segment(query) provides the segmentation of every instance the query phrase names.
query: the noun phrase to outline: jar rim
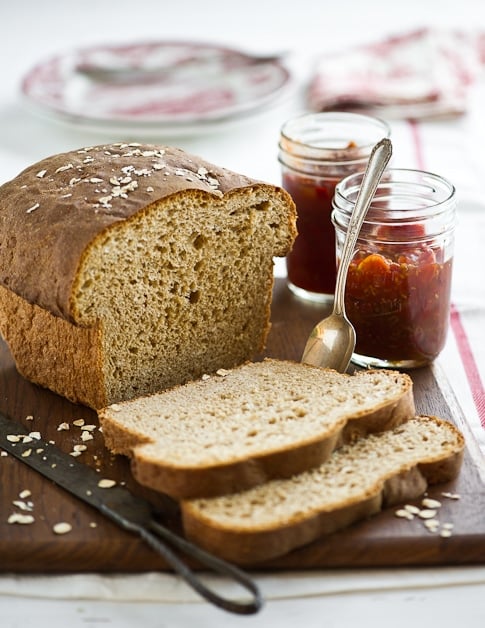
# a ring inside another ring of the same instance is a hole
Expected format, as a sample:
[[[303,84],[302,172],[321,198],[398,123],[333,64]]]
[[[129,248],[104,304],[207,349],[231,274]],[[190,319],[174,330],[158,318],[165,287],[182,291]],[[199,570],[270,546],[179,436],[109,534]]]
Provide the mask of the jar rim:
[[[303,158],[310,163],[314,161],[328,161],[334,163],[341,163],[358,162],[369,156],[372,149],[377,142],[384,137],[390,137],[391,133],[390,125],[382,119],[368,115],[350,112],[319,112],[317,113],[304,113],[289,119],[282,126],[280,132],[280,150],[291,154],[296,158]],[[325,140],[336,144],[324,144]]]
[[[409,188],[415,185],[415,190],[408,193],[408,197],[421,198],[428,198],[434,201],[426,206],[431,207],[435,209],[447,203],[456,196],[456,188],[449,180],[442,176],[429,171],[417,169],[403,168],[388,168],[384,173],[377,187],[373,203],[376,198],[387,200],[387,197],[379,195],[379,191],[387,187],[394,185],[405,186]],[[358,172],[347,176],[338,183],[335,190],[335,201],[338,206],[338,200],[341,199],[346,203],[355,203],[364,172]],[[432,199],[429,192],[425,197],[424,190],[431,190],[432,194],[436,193],[436,198]],[[349,198],[349,194],[355,194],[355,200]],[[439,191],[443,192],[442,196],[437,196]],[[391,212],[393,208],[389,208]]]

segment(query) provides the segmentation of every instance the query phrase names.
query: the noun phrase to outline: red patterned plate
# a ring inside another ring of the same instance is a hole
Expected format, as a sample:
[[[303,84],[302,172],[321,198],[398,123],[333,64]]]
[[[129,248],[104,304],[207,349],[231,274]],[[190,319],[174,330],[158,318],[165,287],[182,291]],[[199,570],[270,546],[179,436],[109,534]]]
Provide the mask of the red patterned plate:
[[[40,112],[64,121],[85,126],[96,127],[162,131],[168,133],[192,132],[250,113],[273,102],[289,84],[290,74],[278,57],[257,57],[235,50],[204,43],[175,42],[149,42],[110,46],[106,45],[77,50],[51,58],[34,67],[22,80],[22,92],[29,102]]]

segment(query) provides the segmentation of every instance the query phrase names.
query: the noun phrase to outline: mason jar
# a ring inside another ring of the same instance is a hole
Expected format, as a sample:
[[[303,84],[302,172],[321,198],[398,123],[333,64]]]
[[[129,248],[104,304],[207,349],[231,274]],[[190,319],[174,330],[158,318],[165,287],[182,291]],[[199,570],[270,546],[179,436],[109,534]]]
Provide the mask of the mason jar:
[[[454,237],[456,218],[456,196],[454,186],[441,176],[423,171],[390,168],[384,173],[362,227],[348,272],[345,296],[346,313],[356,332],[356,346],[352,362],[365,367],[415,368],[429,364],[438,356],[445,344],[449,323]],[[348,176],[337,185],[334,198],[332,220],[335,228],[337,264],[340,257],[347,228],[363,177],[361,173]]]
[[[279,145],[279,160],[282,171],[282,185],[291,195],[296,205],[298,235],[291,251],[286,259],[288,286],[298,296],[315,301],[326,302],[333,300],[336,276],[334,228],[331,221],[332,203],[336,184],[346,176],[364,170],[373,147],[381,139],[390,135],[390,128],[384,121],[365,115],[344,112],[340,113],[313,113],[301,115],[287,121],[281,129]]]

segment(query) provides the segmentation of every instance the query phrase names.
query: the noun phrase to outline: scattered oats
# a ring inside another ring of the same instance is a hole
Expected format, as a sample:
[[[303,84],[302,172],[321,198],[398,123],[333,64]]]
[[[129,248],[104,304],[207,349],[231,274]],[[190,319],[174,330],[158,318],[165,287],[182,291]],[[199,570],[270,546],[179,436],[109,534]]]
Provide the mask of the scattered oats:
[[[421,503],[422,505],[423,506],[427,508],[436,509],[441,507],[441,502],[437,500],[429,498],[424,498]]]
[[[29,457],[31,455],[32,451],[32,449],[30,448],[22,452],[21,456],[24,457]]]
[[[33,415],[29,415],[25,417],[25,420],[28,421],[33,421],[34,419]]]
[[[23,436],[22,441],[23,444],[27,444],[33,441],[33,438],[29,436],[25,435],[27,436]]]
[[[439,526],[439,521],[436,519],[427,519],[429,520],[425,520],[424,523],[425,527],[431,530],[433,530],[431,529],[437,530]]]
[[[114,480],[106,479],[102,479],[98,481],[98,487],[103,488],[111,488],[116,485],[116,482]]]
[[[10,524],[17,524],[26,525],[34,523],[35,520],[33,515],[27,514],[12,513],[8,518],[7,522]]]
[[[29,214],[31,213],[40,207],[40,203],[35,203],[33,206],[26,210],[26,213]]]
[[[154,170],[162,170],[165,166],[165,164],[163,163],[157,162],[152,165],[152,166]]]
[[[2,450],[0,453],[0,457],[7,457],[8,455],[8,453],[7,452]]]
[[[55,172],[56,174],[61,172],[66,171],[70,169],[73,169],[73,167],[72,163],[67,164],[67,165],[59,167]]]
[[[452,531],[449,529],[442,529],[440,533],[440,536],[443,538],[448,538],[452,536]]]
[[[65,194],[60,196],[61,199],[65,198],[69,198],[72,197],[72,193],[67,193]]]
[[[86,492],[87,497],[88,496],[91,496],[92,495],[92,491],[88,489]]]
[[[70,187],[74,186],[75,184],[80,182],[81,180],[81,178],[78,178],[74,177],[70,179],[69,184]]]
[[[127,166],[125,166],[121,168],[121,172],[122,172],[126,175],[127,175],[135,170],[135,167],[131,165]]]
[[[204,177],[208,174],[208,170],[204,167],[199,167],[197,173],[200,177]]]
[[[113,186],[117,186],[119,185],[119,181],[117,177],[115,176],[114,176],[110,178],[109,181]]]
[[[94,162],[94,158],[89,156],[87,157],[83,160],[83,163],[87,164],[90,163]]]
[[[22,499],[26,499],[26,498],[31,496],[31,491],[27,489],[25,489],[19,493],[19,497]]]
[[[43,178],[47,172],[47,170],[40,170],[36,175],[36,177],[41,178]]]
[[[73,421],[73,425],[74,425],[78,427],[82,427],[84,425],[85,421],[84,419],[77,419]]]
[[[51,466],[52,469],[56,468],[57,466],[56,462],[55,464],[54,462]]]
[[[41,440],[41,435],[39,431],[34,431],[29,433],[29,437],[36,440]],[[51,440],[52,444],[54,444],[53,441],[52,442]]]
[[[93,438],[92,434],[88,431],[83,430],[81,436],[81,440],[84,441],[93,440]]]
[[[141,144],[142,143],[132,142],[128,144],[125,144],[121,147],[139,147],[143,145]]]
[[[97,528],[97,523],[95,522],[90,522],[89,525],[90,528]]]
[[[447,523],[443,523],[443,529],[453,530],[452,529],[454,528],[454,524],[450,522],[445,522]]]
[[[395,516],[402,518],[404,518],[410,520],[414,519],[414,515],[405,509],[397,509],[399,510],[395,511]]]
[[[230,371],[226,369],[221,368],[216,371],[216,373],[217,375],[223,377],[227,376],[230,372]]]
[[[36,448],[36,453],[39,454],[43,452],[45,450],[42,448],[38,448],[37,450]]]
[[[82,452],[80,451],[71,451],[73,452],[69,452],[69,455],[73,457],[77,457],[81,456]]]
[[[177,176],[185,176],[186,174],[186,170],[176,169],[174,173]]]
[[[33,509],[33,503],[31,502],[25,503],[27,502],[16,500],[15,499],[12,503],[18,508],[23,511],[31,512]]]
[[[10,434],[6,437],[8,442],[16,443],[20,441],[21,439],[21,437],[17,435],[11,434]]]
[[[206,381],[210,379],[210,375],[208,374],[203,374],[201,378],[204,381]]]
[[[53,527],[53,532],[56,534],[60,535],[65,534],[71,532],[72,528],[71,524],[70,524],[66,522],[58,522],[60,523],[56,523]]]
[[[112,200],[112,196],[110,195],[106,195],[108,196],[102,197],[99,199],[99,203],[103,206],[107,208],[109,208],[111,207],[110,202]]]
[[[92,424],[88,424],[90,425],[84,425],[83,430],[90,432],[94,431],[96,429],[96,425]]]
[[[57,431],[66,431],[70,429],[70,427],[68,423],[66,422],[64,422],[58,425],[60,426],[57,427]]]
[[[77,444],[72,448],[77,452],[82,452],[87,450],[87,446],[83,444]]]
[[[437,509],[424,509],[419,511],[418,516],[423,519],[431,519],[435,517],[437,513]]]
[[[461,496],[458,494],[456,493],[444,492],[443,491],[442,496],[446,497],[450,499],[456,500],[460,499]]]
[[[420,510],[419,508],[415,506],[410,504],[406,504],[404,507],[405,510],[410,513],[414,515],[419,514]]]
[[[89,179],[90,184],[91,183],[102,183],[103,181],[103,179],[97,177],[93,177]]]
[[[154,188],[150,186],[146,188],[146,191],[150,193],[154,191]]]

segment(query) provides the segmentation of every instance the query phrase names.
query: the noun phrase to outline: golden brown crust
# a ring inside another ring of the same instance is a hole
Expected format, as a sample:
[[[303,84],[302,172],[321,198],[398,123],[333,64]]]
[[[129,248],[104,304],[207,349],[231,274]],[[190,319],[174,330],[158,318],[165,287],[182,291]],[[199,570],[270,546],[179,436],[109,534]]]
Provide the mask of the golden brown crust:
[[[23,299],[0,285],[0,331],[15,358],[17,370],[27,379],[43,387],[47,387],[74,402],[99,407],[106,403],[106,397],[100,349],[101,345],[100,339],[101,329],[99,324],[88,328],[78,327]]]

